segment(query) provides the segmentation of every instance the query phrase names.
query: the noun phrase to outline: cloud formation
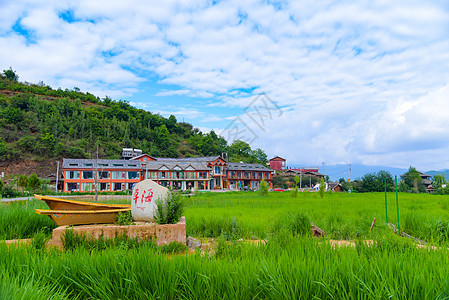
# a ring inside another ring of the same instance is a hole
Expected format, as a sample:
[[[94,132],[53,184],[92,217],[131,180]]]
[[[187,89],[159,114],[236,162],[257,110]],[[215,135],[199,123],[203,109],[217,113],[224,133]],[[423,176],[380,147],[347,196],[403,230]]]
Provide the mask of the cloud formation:
[[[406,167],[412,165],[423,168],[446,167],[441,165],[449,149],[448,139],[449,131],[444,118],[449,112],[447,71],[449,64],[449,6],[443,1],[374,1],[369,2],[339,1],[226,1],[221,2],[199,1],[44,1],[19,0],[0,3],[0,9],[6,12],[0,22],[0,68],[14,67],[23,80],[34,82],[41,80],[55,87],[71,88],[75,86],[101,96],[132,97],[150,81],[159,87],[154,96],[182,96],[192,100],[184,109],[163,109],[201,121],[217,121],[228,117],[219,115],[224,106],[237,108],[245,116],[245,108],[257,94],[266,93],[283,109],[283,115],[267,122],[253,146],[264,148],[269,155],[280,155],[295,163],[314,165],[321,162],[383,164]],[[208,107],[213,110],[211,118],[203,106],[194,103],[197,98],[210,99]],[[224,120],[217,132],[228,126]]]

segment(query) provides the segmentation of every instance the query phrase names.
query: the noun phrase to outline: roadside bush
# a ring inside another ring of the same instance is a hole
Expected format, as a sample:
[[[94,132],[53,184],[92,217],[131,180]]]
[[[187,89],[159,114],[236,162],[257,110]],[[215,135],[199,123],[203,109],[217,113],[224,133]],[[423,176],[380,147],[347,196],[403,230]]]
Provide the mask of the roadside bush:
[[[21,195],[22,194],[10,186],[8,185],[1,190],[1,194],[3,198],[11,198],[20,197]]]

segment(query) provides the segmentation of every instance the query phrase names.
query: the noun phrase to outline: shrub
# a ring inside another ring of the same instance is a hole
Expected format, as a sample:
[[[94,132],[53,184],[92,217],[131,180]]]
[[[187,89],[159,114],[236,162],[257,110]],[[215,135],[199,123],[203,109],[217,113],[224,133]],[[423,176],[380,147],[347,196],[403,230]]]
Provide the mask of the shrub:
[[[133,221],[132,215],[130,211],[126,211],[128,212],[119,212],[117,216],[116,217],[116,221],[118,225],[123,225],[121,226],[130,225],[134,224]]]
[[[41,181],[38,177],[36,173],[33,173],[28,179],[28,186],[33,192],[41,186]]]
[[[154,216],[155,221],[159,224],[176,224],[181,217],[184,211],[184,206],[179,193],[174,193],[170,191],[167,196],[164,200],[159,200],[161,199],[156,200],[156,205],[157,207]]]
[[[326,183],[324,182],[324,178],[321,178],[319,191],[320,195],[320,196],[323,200],[324,197],[324,194],[326,190]]]
[[[266,183],[264,179],[262,179],[259,186],[259,191],[261,195],[262,196],[266,196],[268,193],[268,183]]]

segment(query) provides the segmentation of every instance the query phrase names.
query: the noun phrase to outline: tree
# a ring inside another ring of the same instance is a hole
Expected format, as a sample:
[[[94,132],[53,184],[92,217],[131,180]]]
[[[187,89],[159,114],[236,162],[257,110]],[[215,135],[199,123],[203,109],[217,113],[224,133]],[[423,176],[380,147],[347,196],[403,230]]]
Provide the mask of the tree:
[[[6,159],[6,157],[9,151],[8,150],[8,146],[6,142],[0,138],[0,161]]]
[[[404,174],[402,176],[401,174],[401,178],[404,183],[401,187],[401,191],[404,191],[416,193],[425,192],[425,187],[422,181],[422,179],[419,173],[414,167],[410,166],[409,170]]]
[[[256,150],[252,151],[251,155],[256,161],[260,163],[265,164],[268,162],[268,159],[266,154],[262,149],[258,148]]]
[[[18,186],[22,188],[22,198],[24,195],[24,189],[27,185],[28,181],[28,179],[26,175],[20,175],[19,178],[18,182]]]
[[[18,81],[19,77],[16,73],[16,72],[12,70],[12,68],[11,66],[8,70],[4,70],[3,73],[3,74],[8,80],[16,82]]]
[[[242,157],[249,157],[250,151],[251,153],[251,148],[248,143],[245,142],[240,140],[235,140],[229,147],[229,154],[231,157],[235,156]]]
[[[34,194],[35,190],[39,188],[41,184],[41,180],[39,178],[36,174],[37,173],[33,173],[28,179],[28,183],[27,184],[29,188],[33,191]]]
[[[446,181],[445,175],[443,174],[436,174],[435,176],[434,174],[432,185],[434,189],[436,189],[441,188],[444,184],[448,183]]]
[[[385,189],[385,179],[387,184],[387,191],[394,191],[394,183],[392,175],[386,171],[380,171],[377,173],[368,173],[364,175],[361,179],[359,183],[355,188],[356,191],[361,192],[383,192]]]
[[[326,184],[324,180],[324,178],[321,178],[319,191],[320,195],[320,196],[323,200],[324,197],[324,194],[326,190]]]
[[[0,178],[0,193],[3,189],[4,184],[2,180]],[[1,192],[0,195],[1,197]]]
[[[295,176],[294,178],[295,182],[295,186],[293,190],[292,191],[292,197],[295,198],[297,197],[298,191],[298,186],[300,181],[300,177],[299,176]]]
[[[276,187],[284,188],[288,188],[285,178],[284,178],[280,176],[274,176],[272,179],[273,188]]]
[[[264,179],[262,179],[259,185],[259,191],[261,195],[262,196],[266,196],[268,193],[268,183],[266,183]]]

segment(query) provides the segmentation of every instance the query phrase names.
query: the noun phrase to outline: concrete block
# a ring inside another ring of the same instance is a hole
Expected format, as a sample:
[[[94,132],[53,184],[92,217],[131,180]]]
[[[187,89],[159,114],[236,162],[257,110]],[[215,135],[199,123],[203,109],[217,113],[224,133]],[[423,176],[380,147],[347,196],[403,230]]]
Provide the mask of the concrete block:
[[[67,225],[61,226],[53,230],[52,240],[49,243],[62,249],[62,238],[66,230],[73,230],[75,234],[82,234],[89,238],[93,238],[98,239],[102,234],[105,239],[114,239],[115,236],[124,234],[131,238],[137,238],[141,240],[151,237],[158,245],[167,244],[174,241],[186,244],[186,226],[185,217],[181,217],[180,221],[176,224],[171,224],[159,225],[155,223],[150,223],[138,222],[134,225],[130,225],[124,226],[111,224],[95,225],[89,225],[71,226]]]

